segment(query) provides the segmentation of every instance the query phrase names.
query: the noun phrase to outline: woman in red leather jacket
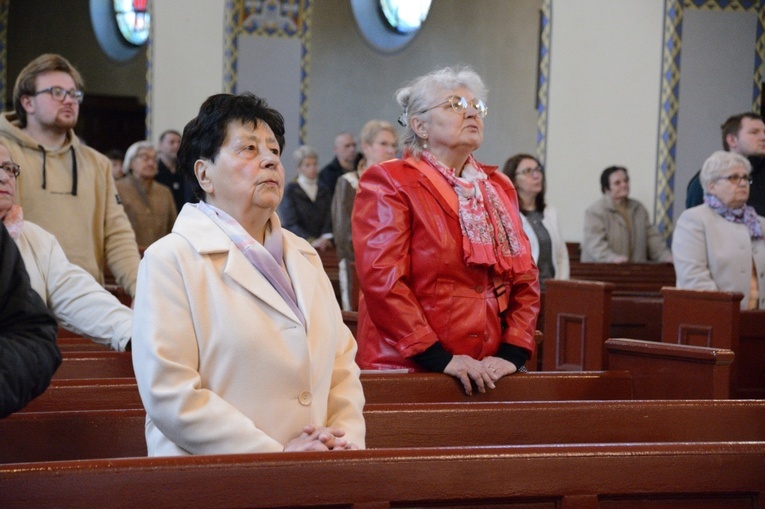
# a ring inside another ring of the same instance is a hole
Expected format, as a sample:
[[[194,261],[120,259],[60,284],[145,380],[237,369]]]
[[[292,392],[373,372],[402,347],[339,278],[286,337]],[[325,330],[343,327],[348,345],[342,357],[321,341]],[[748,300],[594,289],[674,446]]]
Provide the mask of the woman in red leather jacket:
[[[397,100],[404,112],[398,121],[406,127],[402,138],[406,147],[404,158],[387,161],[369,168],[361,178],[353,212],[353,241],[361,290],[357,338],[359,347],[356,361],[362,369],[401,369],[442,372],[457,377],[470,395],[474,384],[480,392],[493,387],[496,380],[520,370],[535,348],[533,333],[540,302],[537,272],[518,212],[517,194],[510,180],[495,167],[481,165],[471,155],[482,144],[486,89],[480,77],[470,68],[446,68],[418,78],[397,92]]]

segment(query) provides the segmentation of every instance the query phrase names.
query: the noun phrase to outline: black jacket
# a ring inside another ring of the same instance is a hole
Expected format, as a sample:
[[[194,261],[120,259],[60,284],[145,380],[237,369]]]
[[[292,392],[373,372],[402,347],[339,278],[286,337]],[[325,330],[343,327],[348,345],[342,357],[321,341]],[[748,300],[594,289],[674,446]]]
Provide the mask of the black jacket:
[[[332,227],[330,210],[332,201],[332,192],[320,182],[318,186],[316,201],[312,201],[297,182],[290,182],[285,189],[283,200],[279,205],[278,214],[282,227],[303,238],[312,240],[328,233],[332,233]]]
[[[57,323],[41,298],[32,288],[22,259],[17,247],[4,226],[0,226],[0,417],[4,417],[24,407],[27,403],[40,394],[48,387],[52,376],[61,362],[61,356],[56,343]]]

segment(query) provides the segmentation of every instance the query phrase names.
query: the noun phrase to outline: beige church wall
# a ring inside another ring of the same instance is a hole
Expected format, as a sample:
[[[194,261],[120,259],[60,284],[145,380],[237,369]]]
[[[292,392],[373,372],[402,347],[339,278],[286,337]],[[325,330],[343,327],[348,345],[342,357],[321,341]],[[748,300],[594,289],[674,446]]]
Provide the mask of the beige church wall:
[[[599,177],[603,169],[613,164],[627,167],[631,178],[631,196],[644,204],[653,218],[654,211],[663,28],[663,0],[552,0],[552,34],[547,151],[548,202],[557,207],[564,237],[569,241],[581,241],[584,213],[587,207],[601,196]]]
[[[479,160],[488,164],[502,165],[509,156],[520,151],[534,151],[536,146],[535,88],[540,0],[480,0],[467,3],[463,0],[436,0],[422,29],[410,44],[395,54],[388,55],[377,52],[366,43],[356,25],[349,0],[322,0],[313,2],[307,141],[319,152],[321,163],[327,163],[334,157],[332,147],[335,134],[341,131],[350,131],[357,134],[366,121],[375,117],[394,123],[401,112],[394,98],[395,91],[411,79],[440,67],[469,64],[482,76],[489,90],[488,99],[489,113],[486,118],[484,142],[478,153]]]
[[[224,57],[223,48],[225,9],[225,0],[162,0],[153,2],[152,9],[154,23],[151,48],[152,75],[150,95],[149,121],[152,139],[156,142],[160,133],[167,129],[182,130],[186,123],[195,116],[201,104],[208,96],[223,92],[223,79]]]
[[[519,151],[534,151],[536,131],[535,90],[539,12],[542,0],[482,0],[469,9],[459,0],[438,0],[421,32],[408,46],[394,54],[381,54],[367,44],[358,29],[348,0],[322,0],[312,2],[305,141],[318,151],[322,165],[334,158],[332,148],[335,134],[346,130],[357,134],[368,119],[379,118],[395,123],[400,111],[394,99],[394,92],[407,81],[436,68],[451,65],[472,65],[484,79],[489,89],[489,115],[486,120],[485,139],[478,157],[486,163],[500,165],[512,154]],[[205,96],[223,90],[223,32],[224,0],[163,0],[154,4],[153,79],[151,117],[153,137],[168,126],[180,127],[192,116]],[[294,164],[290,156],[297,146],[286,146],[284,161],[289,177],[294,175]],[[177,14],[182,3],[187,14]],[[278,74],[279,68],[267,70]]]

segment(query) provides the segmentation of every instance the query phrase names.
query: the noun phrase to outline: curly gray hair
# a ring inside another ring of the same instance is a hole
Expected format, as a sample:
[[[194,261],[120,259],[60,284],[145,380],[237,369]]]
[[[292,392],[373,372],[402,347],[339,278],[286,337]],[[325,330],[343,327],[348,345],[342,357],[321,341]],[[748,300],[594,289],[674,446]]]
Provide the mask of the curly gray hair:
[[[461,87],[467,88],[479,99],[486,102],[487,89],[479,75],[469,66],[455,68],[449,67],[437,70],[414,79],[396,92],[395,98],[404,111],[397,121],[405,128],[401,141],[408,151],[417,156],[422,152],[424,140],[416,134],[411,126],[411,119],[416,116],[428,115],[422,111],[432,106],[436,101],[444,99],[440,96],[445,92]]]

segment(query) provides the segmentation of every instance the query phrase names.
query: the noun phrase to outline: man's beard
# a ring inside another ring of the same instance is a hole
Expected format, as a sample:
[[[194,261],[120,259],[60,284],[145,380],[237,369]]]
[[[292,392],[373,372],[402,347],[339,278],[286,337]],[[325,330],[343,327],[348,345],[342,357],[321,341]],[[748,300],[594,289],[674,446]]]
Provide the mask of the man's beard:
[[[53,124],[53,127],[67,131],[74,128],[77,122],[77,116],[75,116],[71,119],[67,119],[57,116]]]

